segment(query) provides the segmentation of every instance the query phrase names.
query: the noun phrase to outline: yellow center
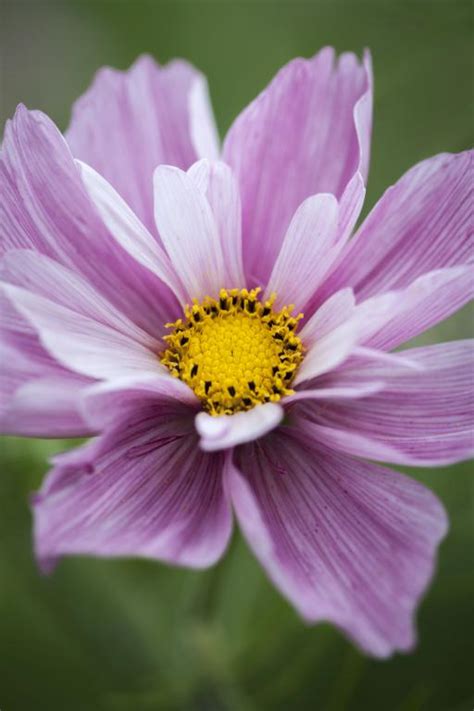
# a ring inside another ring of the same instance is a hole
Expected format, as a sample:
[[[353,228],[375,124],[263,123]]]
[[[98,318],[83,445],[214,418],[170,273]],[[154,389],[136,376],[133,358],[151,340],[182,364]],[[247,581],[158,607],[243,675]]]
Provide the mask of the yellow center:
[[[279,400],[283,396],[293,393],[289,386],[303,357],[301,340],[294,334],[302,315],[292,316],[292,306],[284,308],[277,312],[273,310],[275,295],[262,304],[259,298],[260,289],[248,290],[222,289],[217,300],[207,296],[200,305],[195,299],[193,306],[185,308],[185,318],[167,326],[173,328],[173,332],[165,337],[167,348],[161,357],[162,363],[167,366],[173,376],[178,377],[190,386],[203,403],[203,408],[213,415],[230,414],[242,410],[247,410],[260,403]]]

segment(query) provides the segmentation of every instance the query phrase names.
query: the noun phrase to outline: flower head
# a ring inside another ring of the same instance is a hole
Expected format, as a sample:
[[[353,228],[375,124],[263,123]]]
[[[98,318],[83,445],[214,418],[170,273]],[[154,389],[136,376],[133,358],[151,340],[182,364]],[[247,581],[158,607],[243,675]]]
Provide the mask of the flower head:
[[[34,503],[36,553],[44,569],[66,554],[139,555],[199,568],[217,562],[232,535],[232,510],[246,539],[277,587],[308,621],[331,620],[369,653],[382,656],[414,646],[414,610],[433,573],[436,548],[448,528],[443,506],[425,487],[372,461],[431,466],[458,461],[472,453],[472,343],[463,341],[396,352],[392,350],[452,314],[472,297],[471,153],[438,155],[414,167],[388,190],[352,237],[364,200],[371,130],[372,90],[370,58],[344,54],[336,61],[330,48],[309,59],[290,62],[235,121],[220,149],[204,77],[183,61],[159,67],[148,57],[140,58],[127,73],[104,69],[76,105],[65,139],[45,115],[20,106],[6,128],[0,164],[2,261],[3,431],[27,436],[60,437],[99,435],[84,446],[57,457]]]

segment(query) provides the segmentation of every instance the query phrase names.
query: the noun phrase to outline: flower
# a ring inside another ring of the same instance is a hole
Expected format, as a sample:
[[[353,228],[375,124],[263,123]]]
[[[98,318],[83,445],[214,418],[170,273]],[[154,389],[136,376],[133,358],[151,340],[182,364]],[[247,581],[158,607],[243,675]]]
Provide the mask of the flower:
[[[42,568],[48,569],[64,554],[145,556],[201,569],[220,559],[231,536],[233,512],[248,543],[275,584],[307,621],[331,620],[368,653],[382,657],[414,647],[414,610],[433,573],[436,548],[448,528],[442,504],[422,485],[372,461],[433,467],[458,461],[472,453],[472,341],[461,341],[390,352],[459,309],[472,296],[470,200],[472,153],[438,155],[415,166],[390,188],[351,238],[364,199],[369,157],[372,108],[371,63],[346,53],[336,61],[332,49],[324,49],[312,59],[291,61],[233,123],[220,150],[204,77],[182,60],[160,67],[144,56],[125,73],[103,68],[86,94],[77,103],[65,139],[45,115],[20,106],[6,128],[1,158],[3,374],[3,432],[51,438],[98,435],[87,444],[59,456],[34,502],[35,549]]]

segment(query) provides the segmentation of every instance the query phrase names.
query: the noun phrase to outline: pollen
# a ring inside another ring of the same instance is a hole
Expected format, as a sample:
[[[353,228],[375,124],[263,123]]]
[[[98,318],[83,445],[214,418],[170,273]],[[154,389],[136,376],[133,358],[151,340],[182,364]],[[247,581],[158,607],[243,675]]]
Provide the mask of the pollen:
[[[251,290],[241,289],[221,290],[217,299],[207,297],[200,303],[196,300],[184,309],[184,318],[166,326],[173,331],[165,337],[166,347],[160,358],[174,377],[180,378],[190,386],[202,403],[203,409],[213,415],[232,414],[239,411],[248,410],[258,404],[266,402],[276,402],[286,395],[292,394],[291,383],[303,358],[303,347],[300,338],[295,333],[302,315],[292,316],[293,306],[286,306],[278,311],[273,310],[276,294],[264,302],[259,299],[260,288]]]

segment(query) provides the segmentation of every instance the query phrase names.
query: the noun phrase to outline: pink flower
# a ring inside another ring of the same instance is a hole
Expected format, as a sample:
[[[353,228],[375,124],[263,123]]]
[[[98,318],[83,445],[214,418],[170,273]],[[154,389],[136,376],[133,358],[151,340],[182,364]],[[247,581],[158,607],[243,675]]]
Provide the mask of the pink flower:
[[[34,503],[36,555],[45,569],[65,554],[139,555],[201,569],[220,559],[232,533],[232,510],[245,537],[277,587],[307,621],[332,620],[368,653],[382,657],[414,646],[414,610],[433,573],[436,548],[448,529],[445,511],[435,496],[415,481],[366,460],[425,466],[447,465],[472,453],[472,344],[461,341],[391,353],[397,347],[458,310],[472,296],[473,278],[467,262],[472,254],[469,192],[472,185],[471,153],[438,155],[414,167],[387,191],[351,239],[365,197],[372,110],[371,60],[344,53],[336,63],[332,49],[325,49],[310,60],[297,59],[282,69],[264,92],[234,121],[220,150],[204,77],[183,61],[160,67],[144,56],[126,73],[103,69],[76,106],[65,140],[46,115],[20,106],[6,129],[1,158],[2,313],[3,335],[3,431],[37,438],[100,435],[84,446],[59,456]]]

